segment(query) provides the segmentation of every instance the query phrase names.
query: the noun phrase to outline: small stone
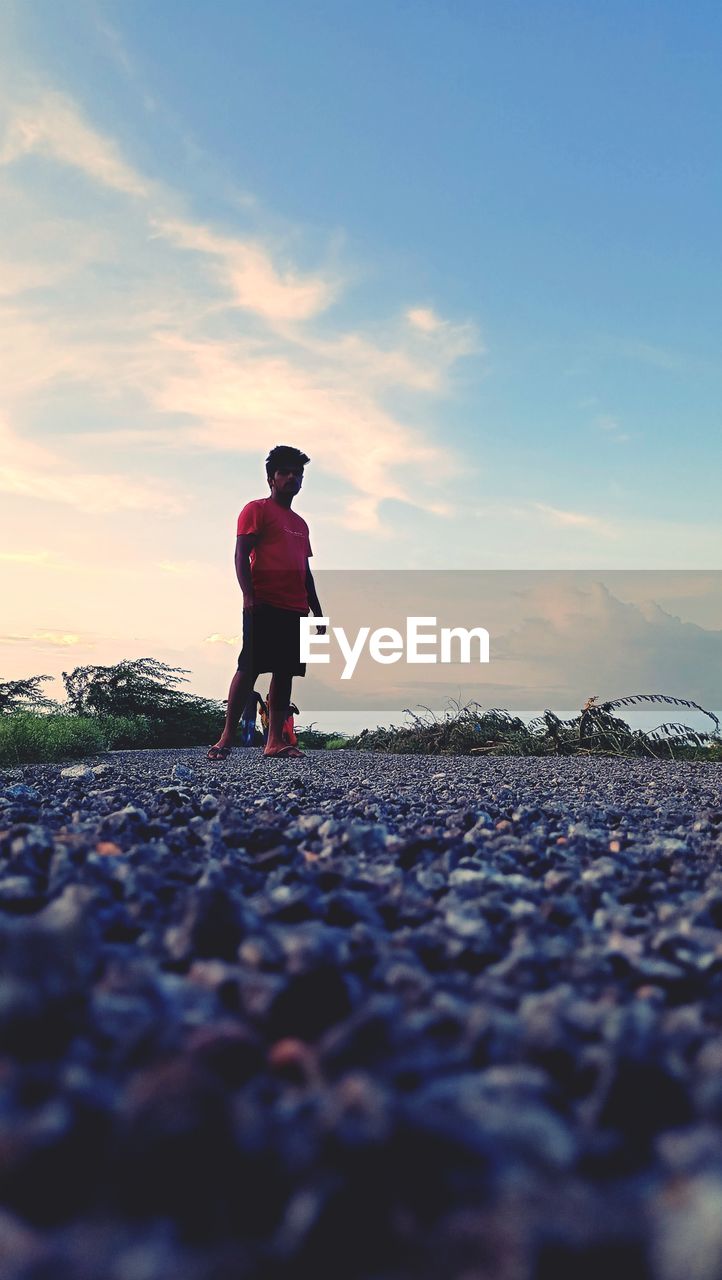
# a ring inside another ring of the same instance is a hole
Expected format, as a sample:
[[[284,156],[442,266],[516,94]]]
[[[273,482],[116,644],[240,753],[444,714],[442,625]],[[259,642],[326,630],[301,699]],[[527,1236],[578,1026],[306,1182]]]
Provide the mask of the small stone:
[[[172,767],[171,776],[175,779],[187,781],[191,781],[195,777],[193,770],[183,763],[177,763]]]
[[[484,885],[488,878],[488,873],[482,870],[466,868],[458,868],[449,875],[448,882],[451,887],[466,886],[477,886],[480,888]]]
[[[120,831],[136,830],[148,825],[148,815],[145,809],[129,804],[122,809],[107,815],[105,821],[111,830]]]
[[[24,784],[14,784],[6,788],[5,793],[11,800],[33,802],[40,802],[41,796],[38,790]]]
[[[96,846],[96,853],[102,856],[116,856],[122,854],[123,850],[118,845],[113,842],[107,841],[100,841]]]
[[[271,1070],[291,1083],[304,1084],[311,1082],[318,1075],[317,1056],[307,1044],[297,1039],[287,1038],[276,1042],[269,1050],[268,1061]]]
[[[690,852],[689,845],[683,840],[671,837],[655,836],[648,846],[650,850],[667,858],[685,855]]]
[[[53,838],[51,833],[47,828],[40,825],[33,824],[26,827],[21,834],[16,836],[10,840],[10,852],[13,857],[23,856],[30,856],[33,860],[46,862],[53,851]]]
[[[62,770],[60,776],[65,779],[71,779],[81,781],[93,781],[95,777],[95,773],[93,769],[84,764],[78,764]]]
[[[178,806],[189,803],[191,799],[190,793],[186,790],[174,785],[171,785],[158,788],[158,793],[164,800],[172,805]]]
[[[478,814],[474,825],[463,835],[463,842],[466,844],[474,845],[489,838],[491,834],[491,818],[487,813]]]
[[[27,876],[14,875],[16,876],[6,876],[0,879],[0,906],[6,910],[21,912],[28,912],[36,909],[42,904],[42,896],[38,891],[33,880]]]
[[[722,1216],[719,1211],[722,1200],[722,1179],[715,1170],[685,1179],[676,1178],[668,1186],[660,1188],[653,1205],[653,1223],[652,1256],[655,1277],[662,1280],[718,1280],[722,1270]]]
[[[314,813],[310,814],[303,814],[298,816],[295,824],[300,831],[306,834],[319,830],[319,834],[325,834],[320,830],[324,820],[321,814]]]
[[[617,874],[617,866],[612,860],[606,857],[600,857],[589,867],[582,872],[581,878],[583,882],[592,884],[613,879]]]

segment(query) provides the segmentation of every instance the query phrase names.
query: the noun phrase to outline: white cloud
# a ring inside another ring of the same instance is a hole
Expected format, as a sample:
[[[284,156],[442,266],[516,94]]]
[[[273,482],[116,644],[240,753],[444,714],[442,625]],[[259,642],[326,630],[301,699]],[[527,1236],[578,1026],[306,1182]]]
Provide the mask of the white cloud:
[[[349,328],[319,337],[309,326],[339,296],[339,273],[299,271],[257,237],[232,236],[182,214],[179,195],[149,180],[127,161],[113,140],[92,127],[68,96],[49,92],[16,107],[0,156],[7,167],[33,152],[82,173],[100,189],[118,194],[117,208],[89,193],[83,202],[84,216],[52,230],[54,185],[49,179],[36,190],[20,164],[14,171],[14,202],[4,211],[11,231],[34,227],[36,242],[28,231],[21,264],[16,264],[7,285],[15,300],[0,311],[0,338],[7,346],[6,404],[16,425],[41,393],[50,414],[54,396],[62,397],[65,420],[74,395],[83,406],[91,399],[99,406],[99,426],[61,437],[52,456],[14,435],[15,448],[1,455],[0,491],[64,503],[85,511],[154,509],[176,514],[188,501],[169,486],[126,474],[128,446],[165,448],[172,438],[174,458],[203,451],[257,453],[262,442],[295,436],[312,455],[315,467],[343,480],[351,494],[339,507],[339,522],[356,531],[382,532],[378,505],[391,498],[437,513],[446,506],[440,488],[458,472],[453,455],[385,405],[386,392],[397,388],[427,396],[447,390],[449,372],[459,358],[483,350],[474,325],[443,320],[430,308],[412,308],[402,326],[396,321],[377,327],[373,337]],[[65,441],[123,449],[123,462],[106,474],[63,458]],[[132,405],[136,425],[103,422],[105,404],[111,409],[125,398]],[[112,289],[107,289],[106,266],[112,266]],[[38,299],[21,290],[40,288]]]
[[[187,339],[167,334],[162,340],[167,354],[165,377],[153,395],[156,408],[167,414],[187,414],[196,421],[175,434],[176,443],[224,452],[259,453],[259,441],[297,438],[312,458],[312,466],[344,480],[352,491],[340,519],[350,528],[371,531],[380,527],[378,507],[383,500],[392,498],[425,508],[425,495],[394,475],[397,468],[411,468],[430,486],[454,474],[455,460],[383,409],[378,402],[351,379],[345,382],[339,372],[325,380],[284,356],[246,357],[241,346]]]
[[[619,442],[624,443],[628,442],[630,438],[629,434],[621,430],[619,422],[614,416],[607,414],[601,414],[596,417],[595,422],[596,427],[606,433],[613,439]]]
[[[557,525],[589,529],[598,534],[608,537],[615,536],[614,530],[605,522],[594,516],[589,514],[560,509],[541,503],[533,503],[534,507],[543,513],[552,523]]]
[[[7,423],[0,419],[0,492],[41,501],[68,505],[88,514],[103,514],[126,510],[150,510],[169,515],[178,514],[185,510],[188,500],[165,485],[152,483],[115,473],[96,473],[73,470],[53,452],[31,442],[19,439],[10,429]]]
[[[537,586],[520,595],[521,620],[493,640],[497,679],[518,680],[532,687],[555,686],[586,697],[595,692],[603,699],[639,692],[659,692],[698,700],[716,710],[719,665],[722,658],[722,629],[705,628],[670,614],[651,599],[630,601],[620,599],[604,582],[593,578],[580,587],[570,575],[539,574]],[[644,575],[650,591],[654,590],[653,575]],[[660,711],[660,719],[669,719],[666,709]]]
[[[443,326],[443,322],[436,314],[432,308],[412,308],[406,311],[407,320],[412,327],[426,334],[432,334],[438,332]]]
[[[476,326],[470,322],[456,323],[440,321],[432,333],[422,334],[417,329],[410,334],[405,327],[388,326],[372,340],[362,332],[346,332],[332,338],[320,338],[305,330],[286,330],[285,334],[294,345],[319,361],[325,377],[366,391],[381,391],[390,387],[400,387],[419,392],[435,394],[446,391],[450,369],[463,357],[481,354],[485,351]]]
[[[27,566],[47,566],[54,561],[53,553],[47,550],[33,552],[4,552],[0,551],[0,561],[6,563],[12,563],[21,564]]]
[[[214,259],[220,282],[229,292],[235,304],[272,320],[306,320],[327,308],[333,300],[338,286],[322,277],[304,277],[291,268],[280,270],[260,244],[218,234],[205,226],[177,220],[154,219],[153,224],[159,234],[182,249],[202,253]]]
[[[39,475],[20,468],[0,465],[0,491],[18,496],[68,505],[91,515],[101,515],[118,511],[150,510],[168,515],[181,514],[186,504],[175,495],[161,488],[135,480],[119,474],[74,474],[70,472]]]
[[[15,105],[0,147],[0,164],[9,164],[33,153],[46,156],[62,164],[79,170],[94,181],[125,195],[146,198],[151,188],[134,169],[124,161],[114,141],[86,123],[73,101],[65,94],[48,90],[31,100]]]
[[[83,640],[78,633],[40,629],[26,635],[0,635],[0,644],[27,644],[34,648],[64,648],[89,645],[90,641]]]

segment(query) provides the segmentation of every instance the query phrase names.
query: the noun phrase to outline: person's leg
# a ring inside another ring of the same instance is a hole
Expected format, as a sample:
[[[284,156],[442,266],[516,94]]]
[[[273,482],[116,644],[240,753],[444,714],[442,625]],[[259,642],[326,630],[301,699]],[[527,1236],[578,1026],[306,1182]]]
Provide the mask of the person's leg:
[[[219,740],[215,745],[218,748],[229,748],[233,746],[237,727],[255,682],[255,678],[250,670],[237,669],[231,682],[228,698],[225,724]]]
[[[273,673],[269,691],[269,733],[264,755],[275,755],[282,751],[284,755],[299,756],[304,755],[299,749],[284,742],[283,735],[283,726],[287,715],[291,692],[292,676],[285,671]]]
[[[273,672],[269,690],[269,731],[267,745],[267,750],[277,750],[283,746],[282,732],[290,697],[292,678],[288,672]]]

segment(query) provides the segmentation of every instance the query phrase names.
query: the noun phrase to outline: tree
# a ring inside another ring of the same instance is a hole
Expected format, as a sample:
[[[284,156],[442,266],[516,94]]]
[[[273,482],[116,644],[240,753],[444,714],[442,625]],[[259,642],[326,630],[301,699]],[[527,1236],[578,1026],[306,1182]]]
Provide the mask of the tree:
[[[52,708],[57,708],[57,703],[53,700],[44,696],[40,687],[42,683],[51,679],[50,675],[39,675],[22,680],[0,682],[0,713],[7,714],[24,711],[30,711],[35,712]]]
[[[180,682],[186,682],[187,670],[170,666],[153,658],[142,658],[134,660],[125,660],[113,666],[97,666],[77,667],[70,673],[63,672],[62,677],[71,711],[78,716],[100,714],[122,716],[146,715],[157,716],[179,708],[190,700],[190,696],[175,688]]]

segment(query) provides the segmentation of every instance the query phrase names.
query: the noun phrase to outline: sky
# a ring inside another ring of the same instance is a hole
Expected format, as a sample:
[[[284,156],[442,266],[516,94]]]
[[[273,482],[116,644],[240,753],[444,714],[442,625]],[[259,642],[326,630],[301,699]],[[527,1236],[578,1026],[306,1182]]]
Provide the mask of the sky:
[[[718,481],[722,461],[720,333],[720,136],[722,13],[714,3],[473,0],[206,0],[32,0],[7,0],[0,14],[0,533],[0,680],[147,655],[190,669],[193,691],[224,697],[240,632],[240,598],[232,563],[237,511],[267,490],[262,459],[275,443],[293,443],[312,457],[295,508],[310,525],[315,570],[720,570]],[[718,655],[722,623],[709,596],[711,577],[668,615],[710,631],[706,653]],[[536,602],[554,631],[556,603]],[[649,579],[645,609],[660,605]]]

